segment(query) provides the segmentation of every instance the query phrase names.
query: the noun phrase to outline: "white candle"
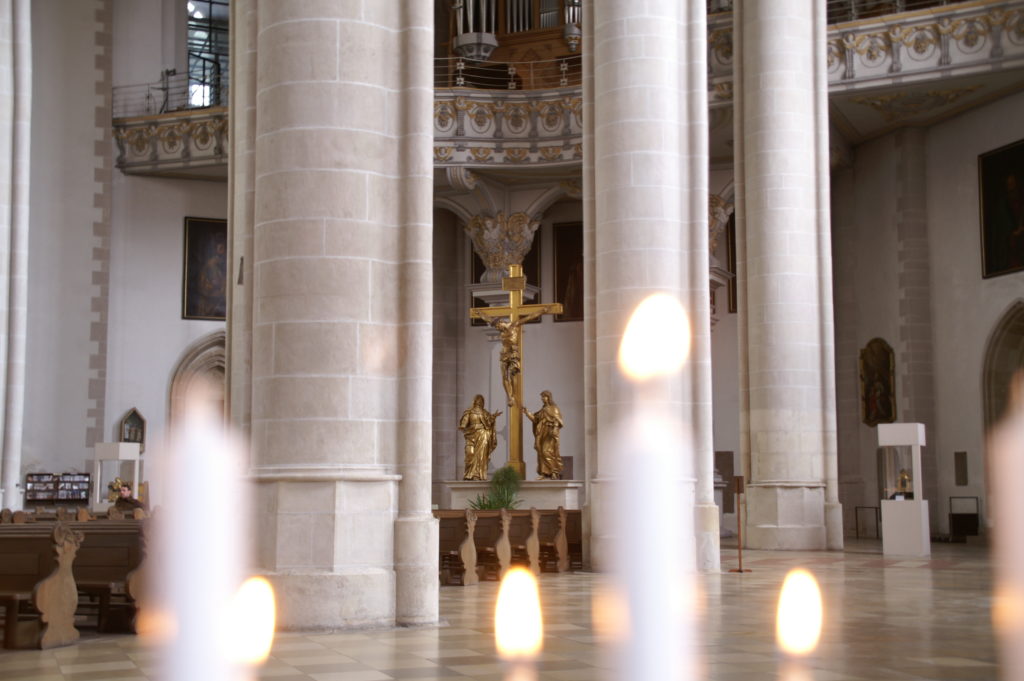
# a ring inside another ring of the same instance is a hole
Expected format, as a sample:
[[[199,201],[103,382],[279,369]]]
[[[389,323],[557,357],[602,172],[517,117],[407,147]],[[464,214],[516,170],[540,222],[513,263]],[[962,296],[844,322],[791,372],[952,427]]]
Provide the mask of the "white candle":
[[[620,676],[637,681],[660,681],[696,678],[693,614],[695,555],[693,519],[694,497],[693,452],[679,402],[672,403],[673,388],[679,391],[680,373],[689,351],[690,333],[687,317],[678,300],[663,293],[645,299],[633,314],[625,330],[619,353],[619,367],[633,388],[633,399],[621,432],[612,475],[615,481],[614,506],[616,522],[615,571],[619,596],[628,613],[629,627],[621,643]]]
[[[537,580],[532,572],[521,567],[514,567],[508,571],[502,580],[495,609],[495,638],[498,655],[508,664],[504,681],[536,681],[535,661],[543,645],[543,622]]]
[[[999,640],[1004,679],[1024,679],[1024,551],[1024,498],[1018,489],[1024,474],[1024,372],[1018,372],[1011,383],[1010,395],[1007,413],[990,435],[988,445],[991,476],[993,518],[996,584],[992,610],[993,624]]]
[[[782,586],[777,610],[776,629],[777,644],[788,657],[782,668],[782,678],[788,681],[808,681],[813,678],[802,659],[815,650],[820,639],[824,614],[821,593],[817,582],[811,573],[803,569],[793,569],[787,575]]]
[[[151,558],[155,560],[155,606],[167,630],[160,677],[167,681],[192,681],[196,679],[241,680],[249,676],[247,665],[239,661],[231,639],[236,629],[236,596],[248,561],[249,509],[242,479],[246,469],[243,451],[228,435],[206,391],[200,388],[193,392],[183,420],[161,469],[163,493]]]

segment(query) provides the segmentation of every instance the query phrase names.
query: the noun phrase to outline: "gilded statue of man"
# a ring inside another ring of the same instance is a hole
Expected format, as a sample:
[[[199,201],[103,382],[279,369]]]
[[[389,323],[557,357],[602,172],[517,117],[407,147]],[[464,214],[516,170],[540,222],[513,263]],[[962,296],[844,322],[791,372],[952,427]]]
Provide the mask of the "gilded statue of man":
[[[539,317],[544,313],[543,309],[537,311],[520,317],[514,322],[509,319],[499,318],[490,318],[484,319],[488,324],[499,331],[502,347],[500,358],[503,386],[507,395],[507,406],[516,407],[516,378],[521,372],[520,337],[522,325]]]
[[[497,442],[495,428],[495,421],[502,411],[488,412],[484,407],[484,396],[477,394],[474,399],[472,406],[464,411],[459,422],[459,429],[463,432],[465,439],[465,455],[464,480],[486,480],[490,454],[496,448]]]
[[[523,406],[522,411],[532,421],[535,440],[534,446],[537,453],[537,472],[540,478],[560,480],[562,476],[563,464],[560,454],[560,431],[564,424],[559,408],[554,402],[550,391],[546,390],[541,392],[542,408],[532,413]]]

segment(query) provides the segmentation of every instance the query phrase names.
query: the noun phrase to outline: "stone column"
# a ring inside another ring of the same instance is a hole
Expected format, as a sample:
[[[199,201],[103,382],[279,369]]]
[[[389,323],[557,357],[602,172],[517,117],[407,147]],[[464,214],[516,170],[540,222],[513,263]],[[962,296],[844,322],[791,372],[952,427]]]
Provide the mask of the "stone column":
[[[3,439],[0,486],[3,508],[18,509],[23,507],[21,465],[27,313],[30,142],[31,122],[31,9],[29,0],[4,0],[0,5],[0,130],[0,207],[4,216],[0,223],[0,297],[0,396]]]
[[[740,340],[743,467],[748,477],[747,543],[750,547],[796,549],[842,548],[842,522],[837,490],[834,364],[829,216],[829,178],[824,6],[813,0],[775,0],[769,3],[738,3],[734,10],[736,121],[737,224],[740,246]]]
[[[256,90],[257,67],[256,50],[258,42],[256,0],[235,1],[231,6],[230,26],[231,74],[229,133],[230,146],[229,201],[228,221],[231,231],[228,266],[228,306],[230,313],[227,328],[226,397],[229,421],[242,433],[248,436],[251,426],[252,410],[253,248],[253,229],[255,186]]]
[[[707,206],[708,184],[706,57],[706,17],[704,4],[661,0],[625,3],[614,0],[596,0],[583,10],[592,40],[593,78],[584,78],[586,108],[585,157],[593,158],[593,169],[584,168],[585,256],[588,314],[594,322],[585,326],[589,378],[587,383],[588,441],[597,445],[588,466],[592,562],[602,568],[614,547],[607,499],[610,473],[621,452],[615,437],[632,405],[632,387],[627,385],[614,360],[629,315],[646,296],[659,291],[677,296],[687,311],[692,330],[691,353],[681,377],[663,398],[663,406],[677,417],[687,436],[679,446],[686,478],[678,482],[680,519],[664,519],[695,544],[701,552],[688,551],[685,559],[710,570],[718,567],[718,514],[713,502]]]
[[[336,3],[257,2],[256,111],[252,298],[252,422],[253,476],[256,481],[258,561],[278,590],[280,627],[309,629],[432,622],[438,618],[437,524],[430,512],[432,100],[432,16],[430,4],[396,0]]]

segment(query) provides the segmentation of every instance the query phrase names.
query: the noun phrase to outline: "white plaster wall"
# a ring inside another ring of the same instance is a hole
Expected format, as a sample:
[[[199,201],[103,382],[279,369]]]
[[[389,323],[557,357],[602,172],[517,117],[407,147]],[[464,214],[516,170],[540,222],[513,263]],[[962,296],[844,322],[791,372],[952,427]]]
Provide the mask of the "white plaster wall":
[[[1024,94],[1015,94],[931,128],[927,140],[927,199],[932,270],[937,429],[929,435],[929,454],[938,457],[940,509],[940,531],[946,531],[949,496],[985,496],[983,404],[982,400],[982,373],[985,350],[991,332],[1013,301],[1024,298],[1024,271],[982,280],[981,268],[977,160],[978,155],[1024,138]],[[968,451],[969,486],[954,486],[953,452]],[[982,518],[988,513],[983,501]]]
[[[172,33],[167,37],[173,40],[173,31],[165,29],[163,14],[164,0],[113,0],[114,56],[112,78],[115,86],[159,82],[162,69],[175,67],[173,63],[164,64],[161,47],[165,39],[165,33]],[[186,9],[182,0],[180,10],[184,18]],[[184,48],[185,37],[180,40]]]
[[[32,4],[33,40],[33,87],[26,380],[22,472],[88,471],[86,441],[90,344],[90,300],[92,296],[92,223],[98,211],[93,210],[95,109],[97,105],[94,42],[96,2],[36,2]]]
[[[225,328],[224,322],[181,319],[181,306],[185,217],[225,218],[227,211],[227,183],[129,176],[116,171],[113,181],[113,210],[107,384],[106,436],[114,439],[119,421],[130,408],[137,408],[147,420],[147,442],[145,456],[151,460],[159,455],[165,444],[170,383],[174,370],[187,348],[200,338]]]
[[[544,316],[539,324],[533,323],[525,326],[523,345],[524,380],[523,391],[525,406],[532,411],[541,406],[539,392],[549,388],[563,416],[565,426],[561,433],[561,456],[573,456],[573,479],[585,480],[584,457],[583,361],[583,322],[555,322],[552,316]],[[499,443],[491,459],[492,470],[503,466],[507,460],[507,409],[498,363],[499,343],[488,341],[488,327],[469,326],[468,310],[471,305],[468,292],[463,287],[462,306],[467,312],[464,322],[465,367],[460,385],[460,411],[468,407],[474,394],[483,394],[489,411],[501,409],[503,415],[498,419]],[[582,220],[582,204],[575,201],[563,201],[552,206],[545,214],[535,238],[541,238],[541,268],[542,288],[540,300],[531,302],[554,303],[553,235],[552,224]],[[533,448],[533,437],[529,420],[524,417],[523,454],[528,479],[536,479],[536,454]],[[471,251],[466,236],[465,263],[469,262]]]
[[[984,425],[981,391],[984,356],[989,334],[1012,303],[1024,296],[1024,272],[984,280],[981,276],[978,194],[977,155],[1024,138],[1024,94],[1016,94],[931,127],[927,134],[927,213],[930,251],[936,403],[936,425],[927,433],[928,443],[923,455],[937,457],[938,497],[930,500],[933,533],[947,533],[949,496],[979,496],[985,517]],[[835,237],[837,329],[854,333],[857,350],[874,337],[882,337],[898,351],[899,311],[895,231],[897,154],[892,134],[857,147],[853,168],[843,171],[839,185],[853,194],[833,202],[833,222],[843,231]],[[858,414],[856,435],[841,431],[842,457],[855,450],[860,484],[844,484],[844,504],[877,505],[876,429],[862,425]],[[968,451],[969,485],[954,486],[953,452]],[[837,356],[840,368],[857,372],[855,352]],[[899,403],[903,389],[897,374],[896,396]],[[849,403],[859,409],[859,393]],[[859,380],[846,388],[859,392]],[[841,295],[852,286],[856,296]],[[846,479],[859,480],[848,472]],[[841,470],[851,471],[841,462]]]

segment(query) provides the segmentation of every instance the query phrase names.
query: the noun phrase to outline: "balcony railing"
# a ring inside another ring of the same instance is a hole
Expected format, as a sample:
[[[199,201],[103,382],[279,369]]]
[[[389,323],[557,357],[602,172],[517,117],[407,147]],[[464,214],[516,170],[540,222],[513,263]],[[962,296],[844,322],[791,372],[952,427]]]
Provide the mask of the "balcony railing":
[[[228,105],[228,79],[226,75],[218,77],[209,83],[199,83],[189,78],[187,74],[175,74],[166,72],[159,81],[153,83],[119,86],[113,88],[112,106],[114,119],[186,111]]]
[[[479,61],[456,57],[435,59],[434,87],[440,89],[460,87],[488,90],[534,90],[581,86],[581,59],[578,54],[568,57],[544,61],[522,62],[507,62]]]

